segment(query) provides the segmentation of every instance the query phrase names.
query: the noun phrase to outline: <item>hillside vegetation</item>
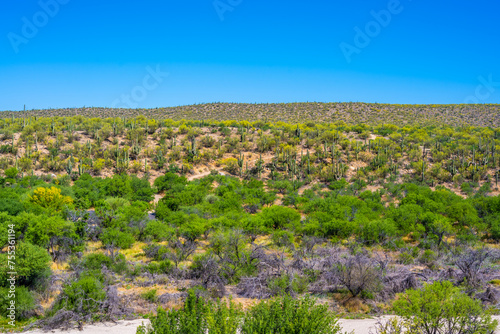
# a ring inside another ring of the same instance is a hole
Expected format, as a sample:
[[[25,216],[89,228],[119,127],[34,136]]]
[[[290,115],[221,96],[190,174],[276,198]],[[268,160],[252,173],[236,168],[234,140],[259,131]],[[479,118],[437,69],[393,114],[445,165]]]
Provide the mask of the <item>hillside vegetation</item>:
[[[276,122],[281,121],[291,123],[303,123],[309,121],[318,123],[343,121],[349,124],[357,124],[362,123],[373,125],[388,123],[400,126],[409,125],[443,125],[460,126],[464,125],[500,127],[500,105],[496,104],[463,105],[402,105],[367,103],[297,103],[263,104],[212,103],[177,107],[146,109],[115,109],[90,107],[43,110],[33,110],[25,112],[5,112],[3,117],[26,117],[33,116],[44,117],[81,115],[87,117],[105,118],[110,117],[134,117],[144,115],[150,118],[180,120],[212,120],[223,121],[227,120]]]
[[[487,314],[498,312],[500,277],[499,259],[500,222],[499,169],[500,132],[495,106],[400,106],[401,110],[412,110],[411,114],[390,115],[390,106],[362,104],[310,104],[272,105],[267,120],[252,113],[264,105],[207,105],[149,110],[143,115],[126,117],[145,110],[111,110],[86,108],[82,115],[62,117],[77,110],[29,111],[0,118],[0,295],[7,295],[9,234],[16,236],[18,328],[28,323],[48,329],[117,318],[142,316],[158,312],[153,328],[139,328],[140,333],[167,332],[168,323],[185,334],[208,330],[223,333],[259,333],[272,331],[274,327],[294,329],[291,319],[330,334],[340,332],[336,320],[339,316],[360,317],[383,314],[399,314],[404,323],[381,324],[379,333],[395,333],[398,326],[407,330],[427,326],[426,313],[441,318],[434,326],[451,326],[450,318],[474,333],[490,333],[495,326]],[[351,121],[327,118],[325,108],[342,106],[346,108],[388,108],[383,112],[359,114]],[[286,111],[294,107],[310,114],[322,109],[323,116],[303,116]],[[0,324],[9,330],[7,314],[2,309]],[[447,123],[435,121],[448,111]],[[425,109],[434,119],[434,123],[424,119]],[[474,108],[480,115],[473,117],[468,108]],[[277,310],[288,309],[286,318]],[[217,117],[216,108],[227,113]]]

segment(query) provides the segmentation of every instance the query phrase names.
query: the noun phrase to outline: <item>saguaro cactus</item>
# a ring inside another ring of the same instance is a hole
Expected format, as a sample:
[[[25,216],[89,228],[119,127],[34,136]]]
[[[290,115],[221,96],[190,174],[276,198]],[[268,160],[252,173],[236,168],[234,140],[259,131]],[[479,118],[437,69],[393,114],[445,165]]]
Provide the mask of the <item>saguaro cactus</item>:
[[[242,174],[242,170],[244,159],[244,157],[242,153],[240,153],[240,155],[237,160],[239,168],[240,168],[240,177]]]

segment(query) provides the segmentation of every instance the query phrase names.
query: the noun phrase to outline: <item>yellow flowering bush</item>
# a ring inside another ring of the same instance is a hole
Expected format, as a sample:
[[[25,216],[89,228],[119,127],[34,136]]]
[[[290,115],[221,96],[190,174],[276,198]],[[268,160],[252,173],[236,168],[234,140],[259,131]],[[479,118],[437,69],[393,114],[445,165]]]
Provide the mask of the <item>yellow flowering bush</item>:
[[[39,187],[33,191],[33,194],[29,198],[29,202],[40,206],[44,208],[48,208],[53,209],[59,211],[65,206],[73,203],[72,197],[62,195],[60,189],[55,187],[47,188],[43,187]]]

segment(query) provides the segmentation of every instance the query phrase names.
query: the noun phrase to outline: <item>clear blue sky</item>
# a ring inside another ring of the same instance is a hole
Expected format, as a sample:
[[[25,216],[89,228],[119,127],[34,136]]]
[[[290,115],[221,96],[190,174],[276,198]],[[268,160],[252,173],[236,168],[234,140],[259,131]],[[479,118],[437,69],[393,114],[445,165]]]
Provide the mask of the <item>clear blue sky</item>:
[[[327,102],[352,101],[394,103],[461,103],[465,102],[500,103],[500,25],[498,19],[500,4],[497,0],[455,1],[401,0],[398,6],[397,0],[338,0],[280,1],[258,0],[160,0],[59,0],[58,8],[54,8],[52,0],[24,0],[20,1],[3,1],[0,13],[0,110],[14,110],[51,107],[110,106],[159,107],[208,102],[299,102],[314,101]],[[168,74],[157,81],[148,73],[157,69]],[[382,14],[377,24],[372,12],[390,12],[390,19]],[[370,39],[357,37],[356,27]]]

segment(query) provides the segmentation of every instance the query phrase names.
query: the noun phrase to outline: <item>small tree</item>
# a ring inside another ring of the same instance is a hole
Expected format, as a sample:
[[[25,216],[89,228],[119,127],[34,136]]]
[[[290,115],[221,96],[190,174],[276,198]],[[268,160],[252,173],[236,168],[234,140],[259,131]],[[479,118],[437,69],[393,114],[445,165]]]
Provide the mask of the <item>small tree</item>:
[[[45,216],[40,216],[39,219],[35,219],[26,230],[25,237],[26,240],[35,245],[46,248],[50,252],[53,261],[70,253],[76,244],[77,235],[75,233],[75,225],[71,222],[65,220],[58,216],[47,217]]]
[[[478,249],[469,249],[460,253],[456,255],[455,264],[458,268],[460,272],[461,276],[461,281],[468,285],[470,288],[474,289],[481,286],[483,277],[488,263],[495,255],[493,251],[486,248],[482,248]]]
[[[342,260],[334,269],[334,274],[340,283],[351,293],[352,297],[356,297],[364,291],[373,291],[378,289],[381,283],[382,271],[377,263],[366,256],[361,254],[358,254]]]
[[[105,287],[103,283],[93,276],[85,275],[76,280],[68,283],[64,285],[61,293],[56,300],[52,308],[49,312],[49,315],[53,315],[58,311],[62,309],[76,313],[78,318],[90,320],[90,319],[97,320],[105,313],[104,304],[106,297]]]
[[[434,334],[438,333],[447,334],[464,334],[468,333],[483,334],[488,334],[493,333],[498,324],[496,320],[492,320],[490,315],[484,310],[480,302],[471,298],[452,285],[450,281],[445,281],[425,285],[421,290],[414,290],[412,289],[401,295],[399,299],[394,302],[394,309],[397,315],[401,317],[404,328],[406,333],[413,333]]]
[[[104,230],[100,237],[105,250],[112,259],[114,260],[118,254],[120,249],[126,249],[130,248],[133,244],[135,240],[132,234],[120,231],[115,229],[110,228]]]
[[[254,273],[260,261],[261,255],[258,247],[248,248],[248,238],[239,230],[232,230],[227,232],[217,232],[212,235],[210,239],[210,250],[216,257],[219,263],[221,276],[228,280],[230,282],[238,281],[241,276]]]
[[[196,241],[187,239],[183,243],[180,239],[169,240],[170,251],[165,256],[174,263],[176,268],[178,268],[179,264],[183,261],[187,260],[188,257],[196,251],[198,245]]]

